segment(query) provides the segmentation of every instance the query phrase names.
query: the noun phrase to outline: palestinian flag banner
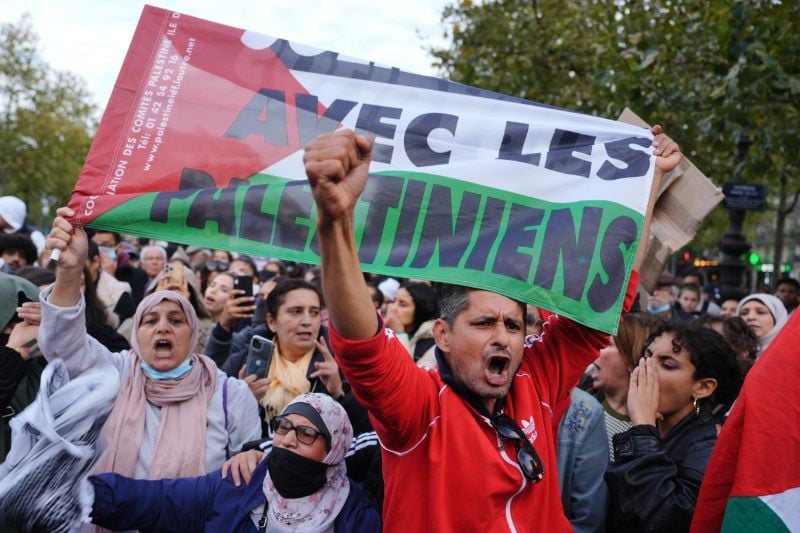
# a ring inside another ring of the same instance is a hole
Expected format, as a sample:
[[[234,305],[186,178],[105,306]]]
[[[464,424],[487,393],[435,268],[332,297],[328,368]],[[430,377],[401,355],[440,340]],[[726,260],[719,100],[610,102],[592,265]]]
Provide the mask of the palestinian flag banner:
[[[797,392],[800,381],[800,314],[796,311],[748,374],[738,398],[720,434],[704,477],[691,529],[692,533],[731,532],[779,532],[800,531],[800,397]]]
[[[363,270],[408,278],[422,278],[492,290],[557,311],[583,323],[610,332],[615,330],[646,211],[655,167],[649,130],[423,76],[148,6],[144,10],[106,110],[69,205],[77,211],[76,223],[150,237],[308,263],[319,263],[315,207],[302,162],[303,147],[320,134],[344,127],[375,136],[371,174],[357,210],[356,238]]]

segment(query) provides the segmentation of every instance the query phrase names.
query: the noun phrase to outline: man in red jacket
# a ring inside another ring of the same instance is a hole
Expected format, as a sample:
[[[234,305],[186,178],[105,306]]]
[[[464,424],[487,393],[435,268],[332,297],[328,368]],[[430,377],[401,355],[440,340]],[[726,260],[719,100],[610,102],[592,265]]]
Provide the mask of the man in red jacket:
[[[368,409],[382,445],[385,486],[384,524],[387,531],[571,531],[560,501],[553,430],[552,407],[565,399],[587,365],[608,342],[608,335],[553,315],[545,324],[543,336],[525,345],[525,304],[492,292],[450,286],[441,300],[442,318],[436,321],[433,332],[439,350],[437,371],[418,368],[390,329],[385,329],[374,309],[361,272],[354,235],[353,209],[366,184],[372,141],[349,130],[318,137],[306,147],[304,161],[317,206],[324,292],[331,318],[331,341],[339,363],[358,400]],[[664,135],[655,136],[657,174],[670,170],[681,160],[677,145]],[[630,306],[639,275],[633,274],[626,299]]]

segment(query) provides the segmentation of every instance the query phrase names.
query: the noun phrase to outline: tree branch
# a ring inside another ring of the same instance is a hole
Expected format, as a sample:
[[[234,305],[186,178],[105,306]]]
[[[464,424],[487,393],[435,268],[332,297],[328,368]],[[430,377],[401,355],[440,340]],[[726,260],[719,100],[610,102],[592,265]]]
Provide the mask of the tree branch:
[[[789,215],[795,208],[797,206],[798,200],[800,197],[800,187],[799,187],[794,191],[793,198],[790,204],[784,211],[784,215]]]

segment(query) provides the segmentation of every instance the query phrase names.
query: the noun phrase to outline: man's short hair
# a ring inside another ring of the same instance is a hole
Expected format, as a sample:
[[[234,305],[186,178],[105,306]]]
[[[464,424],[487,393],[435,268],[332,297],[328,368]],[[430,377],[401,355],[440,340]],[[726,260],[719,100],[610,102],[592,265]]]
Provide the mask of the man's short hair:
[[[29,281],[36,286],[40,287],[52,284],[55,280],[55,274],[53,271],[40,267],[28,265],[17,270],[14,275],[20,277]]]
[[[12,234],[0,234],[0,255],[6,253],[20,252],[25,258],[27,264],[32,265],[37,259],[37,250],[36,246],[28,235],[17,233]]]
[[[114,240],[115,244],[119,244],[121,241],[121,233],[113,231],[110,230],[96,229],[92,231],[91,237],[97,234],[110,234]]]
[[[470,306],[469,292],[480,289],[471,288],[459,285],[442,284],[440,290],[440,318],[446,321],[449,326],[453,328],[456,318]],[[518,300],[513,300],[521,307],[524,322],[527,314],[527,306]]]
[[[684,292],[693,292],[699,296],[703,293],[702,292],[701,288],[697,285],[692,283],[688,283],[681,286],[680,291],[680,295]]]
[[[800,292],[800,282],[794,278],[788,277],[783,278],[779,279],[775,286],[776,290],[780,285],[787,284],[792,285],[796,291]]]
[[[376,308],[380,308],[384,303],[384,296],[382,292],[376,286],[372,284],[368,284],[370,295],[371,300]]]

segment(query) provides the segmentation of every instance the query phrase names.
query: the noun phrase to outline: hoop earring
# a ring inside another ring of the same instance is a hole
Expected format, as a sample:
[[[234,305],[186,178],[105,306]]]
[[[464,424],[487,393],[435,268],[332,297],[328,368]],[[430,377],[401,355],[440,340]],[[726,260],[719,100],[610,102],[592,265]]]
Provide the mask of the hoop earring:
[[[700,407],[697,398],[693,396],[693,406],[696,414],[700,415]]]

